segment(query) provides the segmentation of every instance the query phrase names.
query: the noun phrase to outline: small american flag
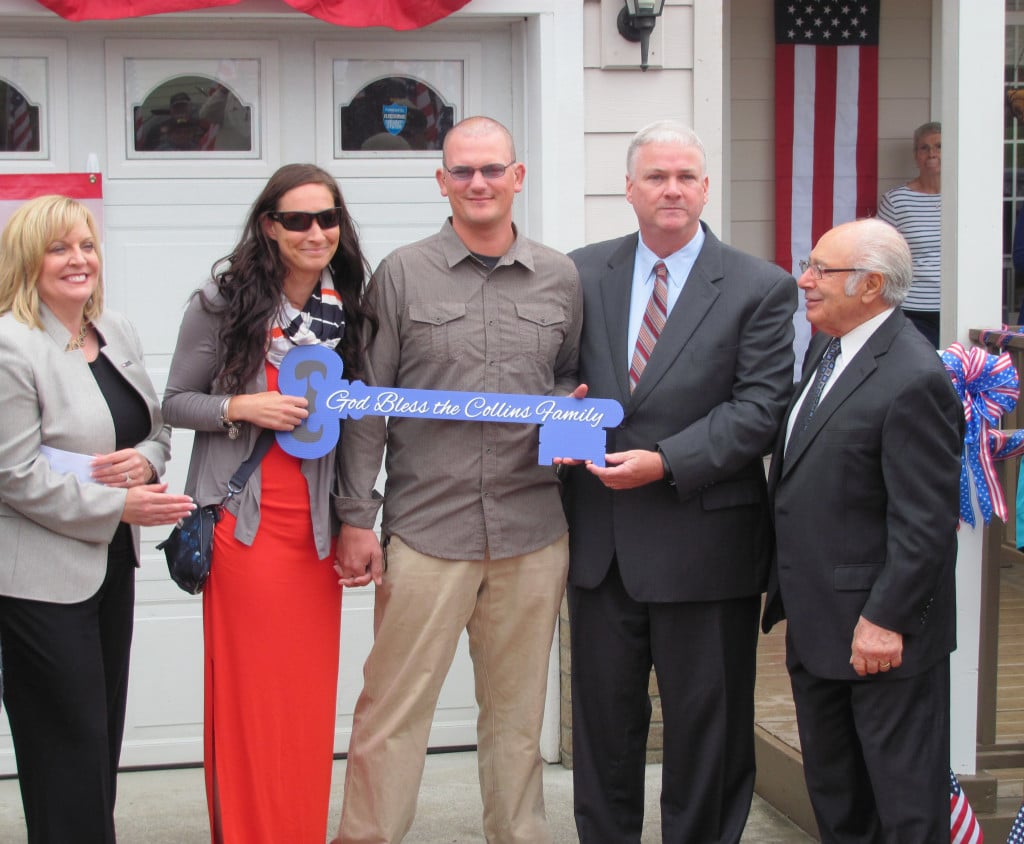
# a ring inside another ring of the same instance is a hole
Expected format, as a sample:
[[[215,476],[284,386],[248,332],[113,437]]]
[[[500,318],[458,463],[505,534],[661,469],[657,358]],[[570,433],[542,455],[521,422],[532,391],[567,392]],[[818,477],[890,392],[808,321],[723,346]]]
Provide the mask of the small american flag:
[[[427,143],[427,149],[439,149],[439,116],[432,89],[425,83],[416,80],[411,93],[415,105],[422,113],[426,119],[426,127],[424,131],[424,139]]]
[[[983,832],[955,775],[950,768],[950,814],[951,844],[981,844],[984,840]]]
[[[9,89],[8,100],[8,112],[7,127],[8,141],[7,148],[12,151],[24,151],[31,150],[32,134],[28,104],[23,96],[16,90]]]
[[[1007,844],[1024,844],[1024,805],[1023,803],[1012,826],[1009,836],[1007,840]]]

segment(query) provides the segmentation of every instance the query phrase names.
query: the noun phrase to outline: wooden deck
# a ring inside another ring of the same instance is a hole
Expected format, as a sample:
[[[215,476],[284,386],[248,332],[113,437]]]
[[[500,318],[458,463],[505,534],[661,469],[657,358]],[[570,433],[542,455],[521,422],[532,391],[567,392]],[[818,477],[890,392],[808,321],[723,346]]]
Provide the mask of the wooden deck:
[[[1024,563],[1017,562],[1000,570],[1000,615],[996,729],[997,743],[1024,742]]]

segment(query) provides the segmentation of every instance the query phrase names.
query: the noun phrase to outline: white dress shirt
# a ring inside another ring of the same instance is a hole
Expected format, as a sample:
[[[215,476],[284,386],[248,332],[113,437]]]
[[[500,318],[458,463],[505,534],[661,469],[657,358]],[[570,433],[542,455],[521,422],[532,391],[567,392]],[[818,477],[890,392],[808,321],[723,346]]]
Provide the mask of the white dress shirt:
[[[887,308],[886,310],[867,320],[840,337],[840,351],[835,360],[833,372],[823,389],[819,401],[819,405],[841,375],[847,364],[863,347],[875,332],[893,312],[895,308]],[[816,380],[817,367],[805,385],[799,400],[794,406],[787,422],[786,443],[788,445],[794,423],[805,400]]]
[[[658,257],[644,242],[641,235],[636,251],[631,292],[626,357],[626,366],[630,366],[647,306],[654,289],[655,280],[654,267],[658,261],[664,261],[667,269],[667,313],[670,314],[682,290],[705,240],[703,227],[698,226],[697,233],[686,246],[663,259]]]

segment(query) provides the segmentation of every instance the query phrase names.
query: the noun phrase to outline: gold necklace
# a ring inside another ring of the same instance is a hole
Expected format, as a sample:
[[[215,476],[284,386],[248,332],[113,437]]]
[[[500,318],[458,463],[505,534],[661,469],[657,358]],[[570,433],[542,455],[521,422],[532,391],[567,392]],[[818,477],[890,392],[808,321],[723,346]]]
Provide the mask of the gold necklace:
[[[90,321],[83,321],[79,331],[77,337],[72,340],[69,340],[66,346],[66,351],[70,351],[77,350],[82,348],[86,339],[90,325]]]

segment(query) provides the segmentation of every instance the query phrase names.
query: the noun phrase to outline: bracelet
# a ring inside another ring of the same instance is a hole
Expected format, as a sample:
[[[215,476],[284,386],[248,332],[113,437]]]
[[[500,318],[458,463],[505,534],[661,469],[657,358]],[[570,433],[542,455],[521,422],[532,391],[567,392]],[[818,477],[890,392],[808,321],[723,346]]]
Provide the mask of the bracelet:
[[[144,483],[155,483],[158,479],[158,474],[152,462],[147,459],[146,461],[149,471],[149,473]]]
[[[228,412],[230,401],[232,397],[228,396],[223,401],[220,408],[219,421],[222,428],[226,431],[229,438],[233,440],[237,439],[240,434],[240,428],[238,423],[234,422],[228,418]]]

